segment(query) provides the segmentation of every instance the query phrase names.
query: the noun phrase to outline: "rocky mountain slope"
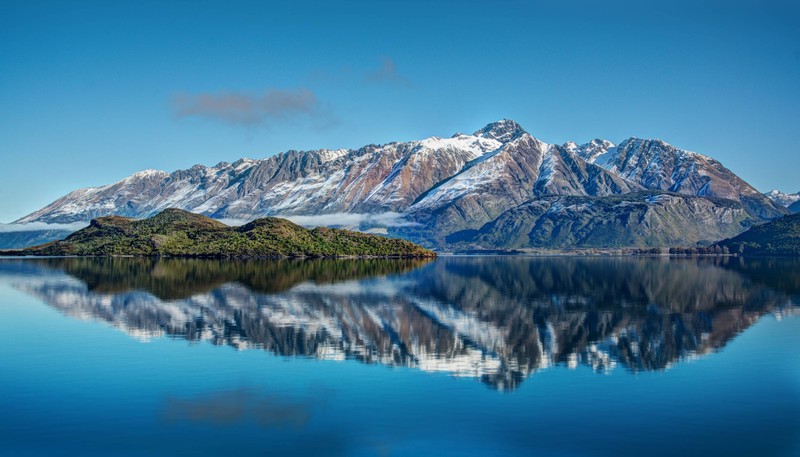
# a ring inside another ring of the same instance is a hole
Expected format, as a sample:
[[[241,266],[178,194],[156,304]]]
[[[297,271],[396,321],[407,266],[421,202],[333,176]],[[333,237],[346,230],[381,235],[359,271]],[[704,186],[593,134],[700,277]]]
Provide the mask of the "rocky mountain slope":
[[[33,246],[63,239],[70,235],[74,231],[57,229],[51,230],[46,229],[44,230],[28,230],[20,231],[0,232],[0,249],[15,249]]]
[[[731,200],[695,197],[670,193],[638,192],[621,195],[598,197],[576,197],[570,196],[541,198],[508,210],[478,230],[466,230],[450,234],[444,241],[455,248],[471,249],[564,248],[587,248],[680,245],[689,239],[708,244],[719,239],[736,235],[749,225],[750,217],[741,205]]]
[[[448,249],[451,239],[462,245],[471,241],[467,234],[504,225],[498,218],[542,207],[559,231],[588,226],[602,231],[606,221],[624,217],[628,210],[602,198],[625,195],[640,207],[626,224],[608,225],[606,234],[593,240],[609,240],[610,245],[629,244],[649,246],[660,243],[692,244],[738,234],[754,223],[782,216],[787,210],[749,185],[718,162],[701,154],[680,150],[660,140],[627,139],[617,146],[603,139],[580,145],[571,142],[561,146],[546,143],[532,136],[512,120],[493,122],[472,134],[382,145],[369,145],[356,150],[289,151],[261,160],[243,159],[210,167],[200,165],[171,173],[154,170],[142,171],[111,185],[77,190],[16,222],[70,223],[112,214],[129,217],[147,217],[173,206],[212,217],[248,220],[265,216],[305,218],[306,223],[333,224],[363,230],[380,230],[434,247]],[[548,203],[569,196],[573,208],[586,208],[577,224],[559,218],[566,213]],[[578,232],[555,241],[558,246],[586,244]],[[532,243],[518,242],[522,247],[547,244],[550,236],[533,234]],[[638,225],[632,222],[647,215],[661,223]],[[490,243],[491,236],[479,242]]]
[[[60,241],[4,254],[59,256],[67,255],[90,256],[120,255],[147,256],[218,257],[334,257],[338,256],[379,257],[435,257],[434,253],[408,241],[339,229],[321,228],[310,230],[280,218],[260,218],[240,227],[231,227],[210,218],[177,209],[167,209],[150,218],[137,220],[116,216],[108,216],[91,220],[90,226],[80,230]]]
[[[567,145],[579,156],[647,189],[668,191],[685,195],[718,197],[740,202],[749,213],[760,218],[773,218],[785,214],[779,205],[761,193],[714,159],[694,152],[679,149],[661,140],[630,138],[615,146],[607,141],[597,140],[581,146]]]

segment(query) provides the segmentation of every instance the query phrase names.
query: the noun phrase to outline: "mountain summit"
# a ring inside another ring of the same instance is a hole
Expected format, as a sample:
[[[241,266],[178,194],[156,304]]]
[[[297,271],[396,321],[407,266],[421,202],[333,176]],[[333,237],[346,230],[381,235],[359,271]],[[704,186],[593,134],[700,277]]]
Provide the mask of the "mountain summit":
[[[477,131],[473,135],[485,138],[489,138],[504,143],[514,140],[527,133],[519,124],[512,120],[504,119],[489,124]]]
[[[773,190],[765,194],[765,195],[780,205],[785,207],[792,213],[800,213],[800,192],[793,193],[785,193],[778,190]]]
[[[533,137],[511,119],[490,123],[473,134],[367,146],[351,150],[288,151],[263,159],[243,159],[210,167],[199,165],[170,173],[147,169],[111,185],[76,190],[16,222],[68,223],[112,215],[140,218],[152,216],[171,206],[212,217],[248,220],[266,216],[287,217],[308,225],[331,225],[386,232],[441,249],[487,248],[649,246],[711,242],[739,234],[753,224],[785,215],[788,210],[759,192],[713,158],[674,147],[661,140],[629,138],[618,145],[600,138],[581,145],[572,142],[556,146]]]

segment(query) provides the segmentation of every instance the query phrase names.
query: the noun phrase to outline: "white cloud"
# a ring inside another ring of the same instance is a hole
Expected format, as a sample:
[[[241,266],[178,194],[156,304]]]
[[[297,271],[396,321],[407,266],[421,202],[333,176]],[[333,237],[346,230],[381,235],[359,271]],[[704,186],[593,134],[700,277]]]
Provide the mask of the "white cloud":
[[[368,227],[366,231],[375,231],[376,228],[385,227],[395,227],[414,226],[419,224],[406,220],[403,214],[395,212],[386,212],[374,214],[346,213],[337,213],[317,215],[275,215],[274,217],[282,218],[306,227],[328,226],[357,228],[363,225]],[[251,221],[253,219],[244,219],[225,218],[217,220],[231,226],[241,226]]]
[[[48,230],[58,230],[73,231],[73,232],[88,226],[88,222],[77,222],[66,224],[51,224],[39,222],[32,222],[34,223],[18,224],[14,223],[4,224],[0,224],[0,233]]]
[[[374,227],[389,227],[412,226],[418,224],[406,220],[403,214],[394,212],[386,212],[375,214],[343,213],[337,213],[305,216],[295,215],[275,216],[287,219],[297,224],[308,227],[319,226],[336,226],[357,227],[363,225]]]
[[[236,227],[244,225],[252,220],[253,219],[246,219],[226,218],[223,218],[219,219],[214,219],[229,226],[231,226]]]

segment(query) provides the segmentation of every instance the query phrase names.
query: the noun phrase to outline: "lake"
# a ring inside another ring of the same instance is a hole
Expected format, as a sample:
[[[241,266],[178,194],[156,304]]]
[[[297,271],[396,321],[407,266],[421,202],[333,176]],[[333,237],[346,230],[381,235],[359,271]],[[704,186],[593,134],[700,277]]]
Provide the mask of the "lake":
[[[594,456],[800,456],[800,259],[697,258],[450,257],[433,260],[215,260],[112,258],[0,259],[0,454],[11,456],[93,455],[146,456],[248,455],[447,456],[481,455]]]

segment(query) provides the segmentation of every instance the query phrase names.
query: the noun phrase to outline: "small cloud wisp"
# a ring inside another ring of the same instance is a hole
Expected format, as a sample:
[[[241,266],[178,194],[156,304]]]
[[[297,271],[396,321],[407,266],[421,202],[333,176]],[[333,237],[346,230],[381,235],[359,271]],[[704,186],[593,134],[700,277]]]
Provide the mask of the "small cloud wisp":
[[[405,219],[405,214],[393,212],[385,212],[381,213],[370,214],[358,213],[337,213],[314,215],[284,215],[278,214],[273,216],[286,219],[301,226],[308,227],[326,226],[331,227],[345,227],[357,229],[362,226],[367,228],[382,227],[402,227],[415,226],[420,224]],[[220,218],[219,221],[231,226],[241,226],[251,221],[251,219]]]
[[[366,81],[376,83],[388,83],[400,85],[406,87],[411,87],[411,81],[407,78],[398,72],[397,67],[393,59],[386,57],[384,57],[381,65],[377,70],[366,75]]]
[[[220,121],[230,124],[248,126],[265,125],[302,117],[311,119],[323,125],[329,125],[333,123],[331,114],[323,107],[315,93],[308,88],[290,89],[273,89],[259,95],[236,92],[188,94],[180,93],[174,96],[172,102],[175,113],[178,118],[196,117]]]
[[[66,224],[52,224],[40,222],[24,223],[10,223],[6,224],[0,223],[0,233],[22,232],[39,231],[55,231],[57,230],[70,231],[74,232],[88,226],[88,222],[78,222]]]

